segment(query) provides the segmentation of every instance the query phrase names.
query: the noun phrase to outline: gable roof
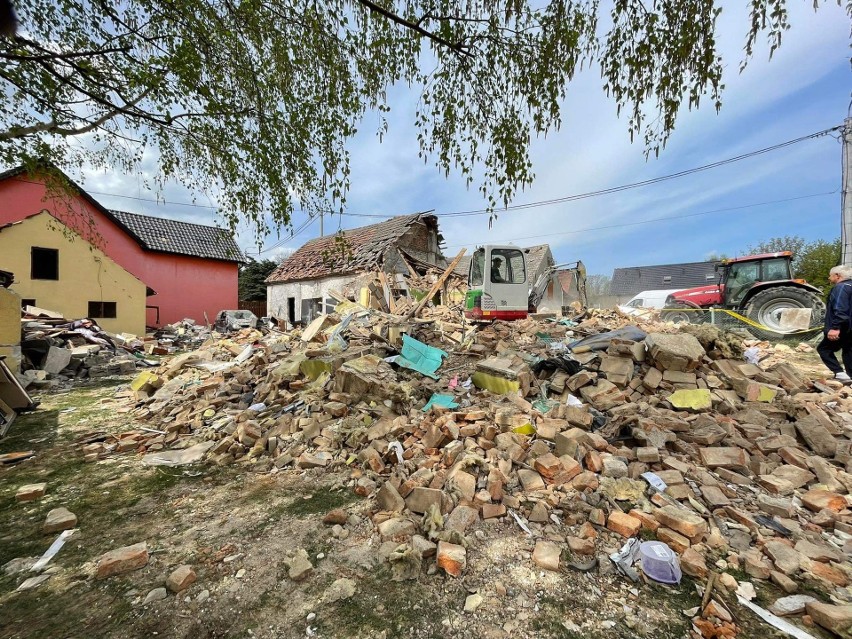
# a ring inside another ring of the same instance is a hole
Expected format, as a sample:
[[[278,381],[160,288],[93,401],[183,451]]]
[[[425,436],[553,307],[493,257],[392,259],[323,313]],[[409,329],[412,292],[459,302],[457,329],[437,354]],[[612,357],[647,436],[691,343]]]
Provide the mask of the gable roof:
[[[528,278],[536,275],[542,266],[548,266],[554,261],[548,244],[541,244],[522,249],[526,255]],[[547,258],[548,264],[544,263]]]
[[[245,262],[246,258],[236,243],[232,233],[221,228],[115,210],[111,210],[112,215],[137,238],[144,248],[155,251],[186,255],[225,261]]]
[[[235,242],[232,234],[220,228],[119,211],[112,211],[105,207],[57,167],[51,165],[51,169],[56,171],[77,191],[80,196],[134,239],[143,249],[226,261],[247,262],[246,258]],[[28,169],[24,165],[0,172],[0,181],[27,173]]]
[[[416,223],[424,223],[437,229],[437,216],[426,212],[397,216],[382,222],[345,231],[345,251],[336,245],[338,235],[331,235],[313,239],[306,243],[279,265],[265,281],[269,284],[274,284],[362,272],[380,264],[385,252],[391,247]]]
[[[0,235],[5,230],[19,226],[28,221],[41,216],[49,216],[52,220],[47,224],[59,224],[64,230],[60,231],[64,237],[68,238],[67,233],[73,234],[90,245],[89,248],[97,251],[116,267],[146,286],[146,296],[152,296],[157,294],[156,291],[146,284],[138,277],[116,262],[100,248],[88,242],[74,229],[68,226],[62,221],[52,216],[48,210],[43,210],[33,213],[24,217],[19,220],[0,225]],[[11,276],[12,273],[0,270],[0,282],[2,282],[2,274],[5,273]],[[9,279],[9,285],[13,281]]]
[[[715,267],[717,262],[712,261],[620,268],[614,269],[611,285],[611,295],[633,295],[646,290],[685,289],[715,283],[716,279]]]

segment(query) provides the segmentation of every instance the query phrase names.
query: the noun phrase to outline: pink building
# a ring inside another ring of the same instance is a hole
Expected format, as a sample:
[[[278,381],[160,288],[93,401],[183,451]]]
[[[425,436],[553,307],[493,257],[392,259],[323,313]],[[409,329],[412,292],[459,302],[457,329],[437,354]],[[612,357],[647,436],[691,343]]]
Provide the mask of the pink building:
[[[41,211],[45,210],[71,228],[148,286],[146,325],[159,326],[190,317],[200,323],[205,322],[205,312],[211,323],[220,310],[238,308],[238,267],[245,259],[230,232],[219,228],[106,209],[89,194],[69,180],[71,191],[52,192],[39,177],[29,174],[21,167],[0,173],[0,225],[16,222]]]

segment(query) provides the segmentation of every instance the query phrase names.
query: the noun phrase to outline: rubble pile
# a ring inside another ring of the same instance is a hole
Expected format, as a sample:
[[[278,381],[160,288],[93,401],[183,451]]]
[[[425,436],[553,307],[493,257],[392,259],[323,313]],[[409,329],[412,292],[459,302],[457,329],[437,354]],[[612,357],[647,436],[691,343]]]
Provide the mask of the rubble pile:
[[[195,320],[187,318],[179,322],[162,326],[153,333],[153,339],[146,340],[144,350],[146,354],[161,355],[172,354],[179,351],[196,349],[206,340],[211,337],[212,332],[209,327],[197,324]]]
[[[88,439],[81,448],[89,460],[121,452],[144,453],[144,463],[182,463],[203,458],[215,464],[245,464],[258,471],[347,472],[349,488],[372,501],[372,523],[399,580],[418,575],[424,557],[451,576],[463,575],[477,542],[478,526],[509,525],[535,538],[534,564],[545,570],[613,570],[638,580],[653,574],[649,565],[637,572],[638,539],[656,539],[678,554],[680,570],[703,585],[703,605],[692,612],[694,636],[732,637],[740,630],[726,603],[746,592],[736,577],[769,581],[792,596],[801,588],[821,592],[826,601],[781,598],[772,606],[774,615],[795,617],[848,637],[852,602],[852,511],[852,394],[835,381],[812,381],[784,359],[783,350],[761,349],[710,326],[684,327],[648,321],[637,327],[617,311],[593,312],[573,321],[536,319],[471,328],[449,309],[437,308],[411,321],[344,301],[338,312],[292,333],[246,331],[173,358],[133,381],[130,410],[141,428],[118,435]],[[743,346],[750,346],[751,363],[743,358]]]
[[[51,386],[64,380],[99,377],[111,375],[129,375],[136,371],[138,359],[132,354],[143,351],[143,342],[133,335],[127,334],[111,335],[104,331],[92,319],[69,320],[54,312],[27,305],[22,312],[22,332],[21,347],[24,358],[20,382],[26,386],[40,387]]]

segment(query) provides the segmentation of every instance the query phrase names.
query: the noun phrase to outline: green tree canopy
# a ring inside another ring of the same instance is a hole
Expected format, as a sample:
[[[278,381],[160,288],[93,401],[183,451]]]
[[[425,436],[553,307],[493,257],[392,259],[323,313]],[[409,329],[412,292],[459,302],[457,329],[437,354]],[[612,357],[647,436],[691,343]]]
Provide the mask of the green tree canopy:
[[[807,243],[801,236],[784,236],[782,237],[774,237],[763,241],[753,245],[749,245],[747,251],[753,254],[769,253],[789,251],[793,254],[794,262],[794,271],[795,273],[797,261],[801,259],[805,247]]]
[[[269,259],[258,261],[252,261],[240,268],[239,275],[239,282],[238,287],[240,300],[252,301],[265,300],[267,297],[267,290],[265,282],[266,278],[274,271],[278,264],[275,260]]]
[[[157,159],[152,187],[174,178],[198,194],[214,187],[228,222],[253,221],[265,233],[265,213],[277,225],[287,224],[297,208],[312,214],[344,205],[350,173],[346,146],[367,111],[388,112],[388,89],[407,84],[420,95],[415,117],[421,156],[444,172],[456,171],[478,186],[491,206],[506,203],[534,177],[528,150],[531,137],[560,127],[560,106],[570,81],[584,65],[596,63],[601,70],[603,87],[626,117],[629,134],[643,139],[648,151],[658,151],[672,132],[679,109],[696,107],[706,98],[716,110],[721,104],[723,62],[716,43],[717,0],[614,0],[607,17],[597,0],[275,0],[191,0],[112,2],[85,0],[18,0],[19,30],[13,37],[0,37],[0,162],[10,165],[48,160],[63,170],[85,165],[142,174],[143,157]],[[759,37],[766,36],[773,52],[788,26],[785,0],[751,1],[749,22],[743,25],[746,61]]]
[[[818,240],[806,243],[800,256],[794,264],[794,272],[796,277],[804,279],[810,283],[821,288],[826,292],[831,288],[826,280],[831,268],[840,264],[842,251],[841,238],[832,241]]]

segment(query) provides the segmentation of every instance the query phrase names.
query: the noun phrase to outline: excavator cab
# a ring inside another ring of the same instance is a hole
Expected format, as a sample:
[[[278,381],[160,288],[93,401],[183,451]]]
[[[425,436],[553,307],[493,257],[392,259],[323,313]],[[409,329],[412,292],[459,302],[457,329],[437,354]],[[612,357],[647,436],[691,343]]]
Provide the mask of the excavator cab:
[[[528,280],[527,265],[523,249],[513,245],[487,245],[477,249],[471,258],[469,274],[469,286],[465,301],[464,313],[467,318],[474,321],[513,320],[526,318],[528,314],[530,284]]]
[[[474,321],[513,320],[525,318],[536,311],[556,273],[562,269],[571,273],[583,308],[587,305],[585,286],[586,280],[586,271],[582,262],[552,265],[540,271],[537,278],[535,273],[530,273],[525,251],[515,245],[487,245],[477,249],[472,256],[469,269],[468,291],[466,295],[464,313],[467,319]]]

